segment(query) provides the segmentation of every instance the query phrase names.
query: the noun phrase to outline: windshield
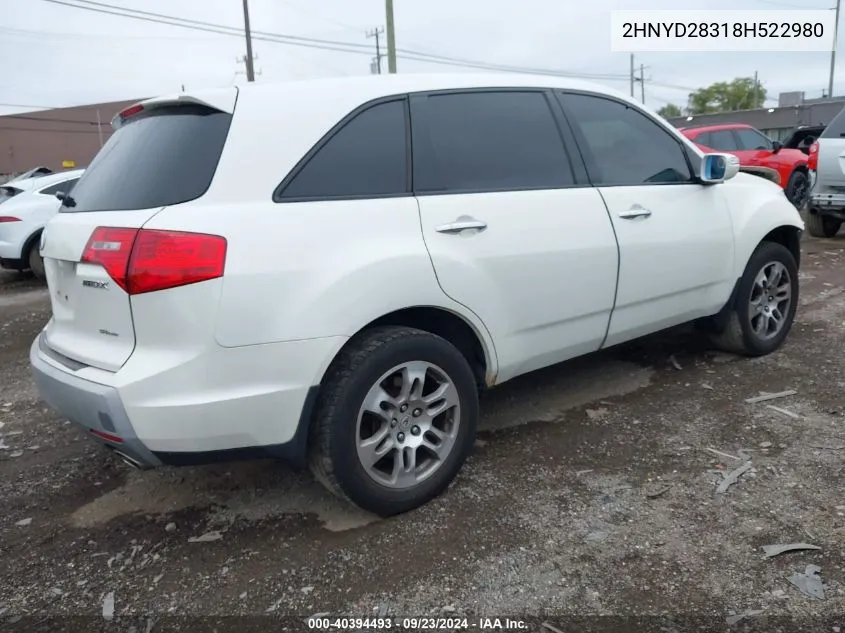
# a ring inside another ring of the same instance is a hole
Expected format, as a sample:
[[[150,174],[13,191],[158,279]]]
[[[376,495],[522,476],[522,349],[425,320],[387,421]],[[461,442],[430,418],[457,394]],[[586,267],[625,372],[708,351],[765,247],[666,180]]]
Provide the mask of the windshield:
[[[178,204],[201,197],[210,185],[228,133],[232,115],[207,107],[195,105],[173,105],[138,114],[116,131],[97,155],[74,188],[70,205],[62,205],[62,213],[145,209]]]

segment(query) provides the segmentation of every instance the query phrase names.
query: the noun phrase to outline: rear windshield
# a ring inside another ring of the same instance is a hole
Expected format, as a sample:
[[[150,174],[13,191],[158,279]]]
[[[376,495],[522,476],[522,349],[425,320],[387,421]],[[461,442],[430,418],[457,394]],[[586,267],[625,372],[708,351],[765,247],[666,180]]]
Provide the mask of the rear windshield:
[[[819,138],[845,138],[845,109],[843,109],[835,116],[822,133]]]
[[[156,109],[136,115],[116,131],[99,152],[74,188],[69,205],[67,199],[60,210],[64,213],[146,209],[178,204],[198,198],[205,193],[212,181],[231,123],[231,115],[206,107],[194,105],[180,105]]]

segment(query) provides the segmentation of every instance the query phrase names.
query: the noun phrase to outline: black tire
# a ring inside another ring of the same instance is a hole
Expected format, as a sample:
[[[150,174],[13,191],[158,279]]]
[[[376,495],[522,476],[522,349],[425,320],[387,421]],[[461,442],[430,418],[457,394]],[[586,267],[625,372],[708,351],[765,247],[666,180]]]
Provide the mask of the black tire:
[[[832,238],[836,236],[842,224],[842,221],[833,217],[824,215],[817,211],[810,210],[806,215],[806,219],[805,223],[807,230],[811,236],[816,237]]]
[[[29,268],[35,277],[42,281],[45,277],[44,263],[39,251],[39,240],[37,237],[31,245],[27,254],[27,258],[26,262]]]
[[[790,176],[785,189],[785,193],[788,200],[799,210],[804,206],[808,199],[809,195],[809,189],[810,185],[808,173],[801,169],[796,169]]]
[[[389,326],[374,328],[364,332],[349,342],[332,364],[322,385],[311,432],[309,463],[314,476],[333,493],[368,511],[384,517],[406,512],[422,505],[441,494],[455,478],[473,447],[479,410],[476,380],[466,358],[450,343],[438,336],[412,328]],[[427,478],[410,488],[398,489],[382,485],[372,478],[361,463],[357,451],[359,410],[367,393],[383,374],[400,364],[413,361],[425,361],[443,369],[457,390],[461,413],[454,446],[438,468]]]
[[[799,299],[798,269],[794,257],[788,249],[780,244],[772,242],[762,242],[751,256],[739,284],[734,304],[726,328],[721,333],[711,334],[711,339],[716,347],[724,351],[749,356],[762,356],[777,350],[785,340],[791,329]],[[755,334],[751,325],[750,315],[751,311],[750,303],[755,280],[762,269],[773,262],[782,263],[789,275],[791,290],[791,301],[785,315],[785,322],[776,335],[768,339],[762,338]]]

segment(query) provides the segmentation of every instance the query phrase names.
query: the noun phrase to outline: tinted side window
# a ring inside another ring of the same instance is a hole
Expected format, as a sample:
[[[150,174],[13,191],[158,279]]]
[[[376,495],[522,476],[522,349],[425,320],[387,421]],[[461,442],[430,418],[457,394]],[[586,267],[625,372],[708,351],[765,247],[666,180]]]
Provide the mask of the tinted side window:
[[[692,137],[693,142],[702,145],[709,147],[713,147],[712,143],[711,134],[710,132],[702,132],[696,136]]]
[[[739,148],[735,138],[731,130],[719,130],[710,132],[711,142],[707,146],[722,151],[737,151]]]
[[[559,188],[574,184],[572,169],[555,119],[546,96],[540,92],[505,91],[434,94],[413,101],[414,141],[414,184],[417,192],[471,192],[524,189]]]
[[[613,100],[585,95],[563,94],[562,98],[572,119],[571,123],[580,133],[579,143],[585,146],[590,177],[595,185],[633,185],[663,183],[680,183],[693,181],[681,143],[655,122],[634,108]]]
[[[400,195],[407,192],[407,165],[405,103],[403,99],[373,105],[354,116],[327,139],[283,188],[277,200],[300,199],[326,199],[342,197],[371,197],[387,195]]]
[[[819,138],[845,138],[845,108],[843,108],[831,121],[823,131]]]
[[[739,139],[740,148],[744,150],[758,150],[771,149],[771,141],[760,133],[755,130],[747,128],[742,128],[734,130]]]
[[[44,195],[54,196],[58,192],[69,193],[79,179],[79,178],[68,180],[51,186],[44,189],[39,192]]]

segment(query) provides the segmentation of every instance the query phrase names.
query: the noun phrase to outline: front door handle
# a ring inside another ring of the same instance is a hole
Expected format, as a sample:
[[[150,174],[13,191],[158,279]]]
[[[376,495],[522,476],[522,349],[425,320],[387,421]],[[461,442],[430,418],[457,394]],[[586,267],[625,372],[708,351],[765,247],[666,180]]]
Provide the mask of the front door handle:
[[[487,225],[485,222],[463,216],[453,222],[437,226],[435,230],[441,233],[459,233],[468,229],[476,229],[480,231],[486,229]]]
[[[649,210],[644,208],[639,205],[635,205],[626,211],[620,212],[618,216],[623,219],[630,219],[647,218],[651,216],[652,212]]]

